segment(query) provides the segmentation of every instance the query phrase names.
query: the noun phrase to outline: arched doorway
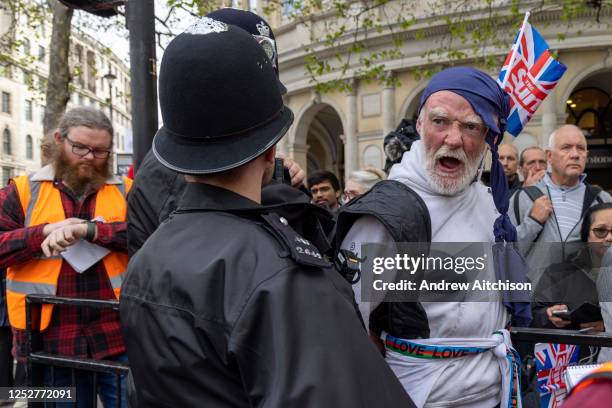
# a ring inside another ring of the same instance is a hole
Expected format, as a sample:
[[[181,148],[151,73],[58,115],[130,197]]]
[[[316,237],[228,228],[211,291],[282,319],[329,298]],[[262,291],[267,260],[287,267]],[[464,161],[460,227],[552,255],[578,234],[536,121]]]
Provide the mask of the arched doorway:
[[[605,189],[612,189],[612,178],[610,174],[612,170],[612,71],[595,73],[582,81],[574,88],[566,102],[566,123],[576,125],[582,129],[588,142],[589,155],[586,168],[586,172],[588,176],[588,182],[599,185]]]
[[[403,118],[410,119],[416,121],[418,118],[418,114],[417,110],[418,110],[420,104],[420,100],[424,90],[424,84],[416,88],[413,92],[407,99],[404,103],[402,110]]]
[[[344,177],[344,144],[342,139],[344,133],[342,121],[340,116],[336,109],[327,103],[316,103],[311,106],[301,115],[296,130],[295,145],[300,146],[305,145],[306,149],[306,170],[308,175],[317,170],[327,170],[332,172],[337,175],[341,181]]]

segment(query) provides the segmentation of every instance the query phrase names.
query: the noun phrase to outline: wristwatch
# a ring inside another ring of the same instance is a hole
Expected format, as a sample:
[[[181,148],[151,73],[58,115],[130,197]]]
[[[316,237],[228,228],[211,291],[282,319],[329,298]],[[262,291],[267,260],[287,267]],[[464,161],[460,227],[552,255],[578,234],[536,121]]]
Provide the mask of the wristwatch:
[[[90,242],[94,240],[96,233],[97,226],[95,222],[88,221],[87,223],[86,221],[87,226],[87,230],[84,239]]]

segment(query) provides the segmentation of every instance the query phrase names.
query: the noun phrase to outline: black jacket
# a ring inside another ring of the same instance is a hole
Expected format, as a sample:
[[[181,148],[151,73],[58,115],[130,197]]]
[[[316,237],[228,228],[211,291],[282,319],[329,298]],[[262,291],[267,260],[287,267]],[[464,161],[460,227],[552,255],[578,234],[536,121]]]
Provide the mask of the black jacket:
[[[523,182],[521,182],[519,177],[517,172],[517,175],[516,173],[512,182],[508,179],[507,178],[508,186],[508,197],[512,197],[513,194],[522,187]]]
[[[159,225],[163,221],[175,210],[186,185],[183,175],[175,172],[162,165],[150,150],[143,160],[137,171],[133,186],[128,197],[128,252],[130,256],[134,255]],[[290,224],[297,232],[311,240],[322,252],[327,253],[331,247],[328,237],[333,229],[334,224],[332,215],[324,209],[310,203],[310,198],[302,190],[280,183],[273,181],[262,190],[262,203],[275,207],[281,216],[287,218]],[[283,205],[287,203],[293,203],[288,207]]]
[[[551,328],[556,328],[549,320],[546,312],[547,308],[557,304],[566,304],[570,312],[586,302],[598,305],[599,301],[595,277],[590,275],[592,265],[588,246],[585,243],[583,248],[576,253],[569,255],[564,262],[551,265],[545,270],[535,286],[534,299],[532,306],[533,318],[532,327]],[[581,325],[572,323],[564,329],[579,329]]]
[[[122,327],[139,407],[369,407],[414,406],[401,385],[366,335],[357,316],[351,288],[337,272],[327,268],[315,247],[297,235],[279,216],[243,197],[226,190],[202,184],[188,183],[178,210],[156,230],[130,262],[126,280],[122,285],[121,312]]]

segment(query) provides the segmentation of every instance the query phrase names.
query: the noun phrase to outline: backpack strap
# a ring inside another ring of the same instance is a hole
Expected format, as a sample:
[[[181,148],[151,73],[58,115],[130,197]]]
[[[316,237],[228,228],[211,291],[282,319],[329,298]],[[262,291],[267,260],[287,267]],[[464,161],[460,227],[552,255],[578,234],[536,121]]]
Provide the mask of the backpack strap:
[[[531,200],[534,201],[540,197],[544,195],[544,194],[538,187],[534,186],[525,186],[518,189],[513,201],[514,211],[517,221],[517,226],[521,224],[522,218],[520,215],[519,202],[519,196],[521,191],[524,191]]]
[[[601,188],[586,183],[586,188],[582,207],[581,216],[584,216],[585,213],[595,200],[599,203],[603,203],[599,195],[602,190]]]

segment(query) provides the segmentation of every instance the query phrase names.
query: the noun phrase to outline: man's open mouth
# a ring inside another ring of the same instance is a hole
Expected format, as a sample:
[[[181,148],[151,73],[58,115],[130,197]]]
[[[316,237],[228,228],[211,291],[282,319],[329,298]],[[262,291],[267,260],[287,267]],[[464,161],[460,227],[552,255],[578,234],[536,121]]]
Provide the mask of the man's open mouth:
[[[439,167],[442,171],[449,172],[454,172],[458,170],[463,164],[463,162],[455,157],[443,156],[444,157],[440,157],[437,161]]]

